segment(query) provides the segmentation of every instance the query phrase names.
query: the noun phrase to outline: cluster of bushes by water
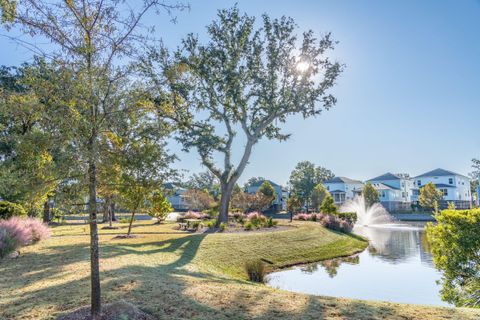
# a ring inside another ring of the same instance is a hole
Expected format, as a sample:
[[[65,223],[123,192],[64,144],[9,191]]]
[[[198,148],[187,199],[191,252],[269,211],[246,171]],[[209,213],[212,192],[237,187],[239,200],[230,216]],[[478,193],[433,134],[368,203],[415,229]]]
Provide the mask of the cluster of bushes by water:
[[[319,222],[323,226],[330,229],[347,233],[352,231],[356,220],[356,214],[352,212],[344,212],[340,213],[331,214],[317,213],[300,213],[293,216],[293,220],[308,221],[312,221]]]

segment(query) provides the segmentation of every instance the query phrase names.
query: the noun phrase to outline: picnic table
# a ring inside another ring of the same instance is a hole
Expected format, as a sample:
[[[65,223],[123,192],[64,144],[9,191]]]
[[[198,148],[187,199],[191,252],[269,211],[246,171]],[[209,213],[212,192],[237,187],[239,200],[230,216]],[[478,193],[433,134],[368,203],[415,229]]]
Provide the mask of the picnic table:
[[[202,222],[202,220],[200,219],[184,219],[183,222],[179,223],[180,229],[189,230],[189,229],[193,229],[193,225],[197,222]]]

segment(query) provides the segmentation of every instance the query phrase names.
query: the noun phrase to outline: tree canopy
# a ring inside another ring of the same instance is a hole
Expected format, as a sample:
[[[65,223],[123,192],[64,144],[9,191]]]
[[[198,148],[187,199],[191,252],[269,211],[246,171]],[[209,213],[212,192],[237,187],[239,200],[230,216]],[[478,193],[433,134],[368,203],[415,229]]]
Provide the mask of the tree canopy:
[[[367,182],[364,187],[362,191],[362,194],[364,198],[366,208],[370,208],[374,204],[379,202],[379,194],[378,192],[373,186],[370,182]]]
[[[324,200],[327,196],[328,195],[330,195],[328,191],[323,184],[319,183],[314,188],[311,195],[311,201],[312,207],[317,211]]]
[[[312,200],[312,193],[317,185],[322,183],[334,177],[334,174],[329,170],[320,166],[317,166],[311,162],[307,161],[303,161],[298,163],[292,172],[290,176],[289,183],[291,190],[291,192],[296,194],[304,203],[310,203]]]
[[[192,174],[185,184],[186,187],[190,189],[207,190],[215,199],[219,195],[220,191],[220,187],[219,180],[214,174],[207,170],[208,171]]]
[[[439,201],[443,200],[443,195],[441,191],[437,189],[435,185],[431,182],[430,182],[420,189],[419,203],[423,208],[435,211],[439,210],[438,209]]]
[[[328,214],[334,214],[337,212],[337,208],[334,202],[334,201],[333,197],[329,194],[327,194],[324,199],[319,208],[321,213]]]
[[[442,286],[441,294],[443,299],[458,306],[467,307],[480,307],[480,235],[479,231],[480,225],[480,209],[474,209],[472,210],[444,210],[440,213],[436,215],[437,224],[430,223],[427,227],[427,235],[436,268],[442,272],[441,282]]]
[[[303,32],[301,36],[297,36],[297,26],[292,18],[284,17],[273,19],[264,13],[259,24],[254,17],[241,13],[237,7],[218,11],[218,18],[207,27],[209,41],[203,42],[192,34],[186,37],[181,48],[177,52],[169,53],[165,48],[154,50],[144,63],[144,69],[151,79],[152,89],[156,94],[156,103],[160,107],[170,103],[175,106],[169,116],[179,127],[177,138],[186,150],[196,149],[200,156],[202,164],[220,179],[222,195],[218,223],[225,222],[233,188],[248,163],[254,145],[262,138],[281,140],[289,139],[290,134],[283,132],[281,126],[290,115],[299,114],[306,118],[317,115],[335,105],[336,99],[328,90],[333,87],[343,65],[331,60],[327,54],[336,45],[329,33],[317,38],[311,30]],[[236,165],[233,160],[232,147],[237,137],[244,146]],[[220,163],[214,162],[214,155],[221,157]],[[300,70],[299,63],[307,66]]]
[[[267,180],[263,177],[252,177],[248,179],[244,186],[245,186],[245,189],[251,186],[256,184],[260,184],[264,181],[266,181]]]

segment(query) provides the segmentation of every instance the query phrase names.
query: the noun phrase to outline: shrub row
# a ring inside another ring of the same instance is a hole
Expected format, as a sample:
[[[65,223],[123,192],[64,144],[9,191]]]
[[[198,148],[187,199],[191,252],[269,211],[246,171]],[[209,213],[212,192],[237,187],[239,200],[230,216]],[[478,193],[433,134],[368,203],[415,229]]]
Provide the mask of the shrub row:
[[[0,258],[3,258],[21,247],[36,243],[49,237],[50,235],[50,230],[46,224],[35,218],[28,218],[24,219],[17,217],[13,217],[9,219],[0,221]]]
[[[294,220],[307,221],[316,221],[320,223],[325,227],[330,229],[347,233],[353,229],[356,218],[356,213],[341,213],[345,215],[337,214],[333,214],[313,213],[311,214],[302,213],[296,214],[293,218]]]
[[[210,215],[200,212],[193,211],[189,211],[182,215],[179,215],[177,218],[178,221],[182,221],[185,219],[209,219],[210,217]]]

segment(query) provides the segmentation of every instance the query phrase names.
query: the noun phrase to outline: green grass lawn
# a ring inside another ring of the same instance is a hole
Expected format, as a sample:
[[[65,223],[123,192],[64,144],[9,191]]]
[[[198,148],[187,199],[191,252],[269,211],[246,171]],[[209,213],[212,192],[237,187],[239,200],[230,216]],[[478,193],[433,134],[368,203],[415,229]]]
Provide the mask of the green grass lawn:
[[[248,282],[244,270],[245,261],[261,258],[270,262],[270,270],[293,264],[349,255],[364,249],[367,244],[363,239],[330,231],[314,223],[293,223],[293,227],[282,231],[257,233],[191,234],[176,230],[176,224],[153,225],[151,221],[135,222],[134,233],[140,237],[129,239],[114,239],[115,235],[126,232],[126,224],[120,230],[100,230],[101,253],[102,295],[104,303],[123,299],[133,303],[160,319],[480,319],[480,312],[469,309],[450,309],[312,296],[287,292]],[[53,319],[62,312],[67,312],[89,303],[89,266],[88,225],[67,225],[54,228],[54,236],[45,242],[23,249],[19,259],[0,261],[0,319]]]

